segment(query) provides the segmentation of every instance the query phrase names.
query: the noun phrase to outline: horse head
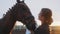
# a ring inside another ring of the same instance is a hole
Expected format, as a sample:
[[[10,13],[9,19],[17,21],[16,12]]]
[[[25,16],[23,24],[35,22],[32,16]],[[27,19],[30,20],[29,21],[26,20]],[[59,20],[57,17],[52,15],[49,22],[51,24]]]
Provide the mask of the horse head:
[[[24,1],[21,1],[17,0],[16,6],[15,4],[13,8],[12,6],[13,11],[14,9],[13,13],[16,18],[14,18],[18,21],[20,21],[27,26],[28,29],[33,30],[37,27],[34,26],[36,25],[34,17],[31,13],[30,9],[29,8]]]

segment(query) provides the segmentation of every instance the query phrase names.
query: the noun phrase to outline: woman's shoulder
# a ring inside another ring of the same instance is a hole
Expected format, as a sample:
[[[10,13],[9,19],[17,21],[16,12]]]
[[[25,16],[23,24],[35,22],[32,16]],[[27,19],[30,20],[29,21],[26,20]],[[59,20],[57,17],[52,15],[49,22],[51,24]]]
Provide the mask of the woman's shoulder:
[[[49,33],[49,28],[44,26],[40,26],[34,31],[35,34],[39,33],[38,34],[40,33],[41,34]]]
[[[47,26],[38,26],[40,27],[36,28],[35,32],[36,30],[40,31],[49,30],[49,27]]]

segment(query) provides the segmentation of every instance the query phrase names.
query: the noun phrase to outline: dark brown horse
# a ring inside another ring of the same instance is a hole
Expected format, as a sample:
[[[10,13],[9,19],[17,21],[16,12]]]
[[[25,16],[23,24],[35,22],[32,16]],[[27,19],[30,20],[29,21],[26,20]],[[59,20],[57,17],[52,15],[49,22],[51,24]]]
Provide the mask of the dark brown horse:
[[[17,3],[10,9],[8,11],[5,16],[1,19],[0,20],[0,34],[9,34],[12,29],[14,26],[16,21],[20,21],[24,24],[25,24],[28,29],[30,30],[34,30],[35,28],[35,24],[36,26],[35,21],[35,20],[33,16],[30,11],[30,10],[26,4],[25,5],[24,1],[21,1],[17,0]]]

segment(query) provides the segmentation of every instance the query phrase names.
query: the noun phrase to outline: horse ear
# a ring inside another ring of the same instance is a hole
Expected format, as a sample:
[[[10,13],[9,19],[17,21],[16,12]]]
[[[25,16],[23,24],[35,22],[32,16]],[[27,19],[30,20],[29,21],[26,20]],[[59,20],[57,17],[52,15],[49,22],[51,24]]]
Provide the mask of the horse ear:
[[[20,1],[21,0],[17,0],[17,3],[24,3],[24,0]]]
[[[22,1],[24,4],[24,0]]]

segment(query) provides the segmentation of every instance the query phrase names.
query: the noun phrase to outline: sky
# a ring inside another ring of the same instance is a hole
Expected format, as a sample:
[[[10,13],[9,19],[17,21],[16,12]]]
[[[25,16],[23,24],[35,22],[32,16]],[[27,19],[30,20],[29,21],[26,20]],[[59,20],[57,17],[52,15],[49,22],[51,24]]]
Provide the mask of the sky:
[[[29,7],[32,14],[35,18],[36,21],[39,26],[40,22],[39,24],[40,21],[38,19],[38,15],[42,8],[48,8],[52,10],[53,16],[52,14],[53,21],[52,25],[60,25],[60,17],[59,19],[60,15],[60,0],[25,0],[25,2],[28,6]],[[4,15],[7,11],[7,9],[8,11],[10,7],[11,8],[16,2],[16,0],[0,0],[0,17],[1,19],[3,17],[3,13]],[[17,24],[19,24],[18,22]]]

